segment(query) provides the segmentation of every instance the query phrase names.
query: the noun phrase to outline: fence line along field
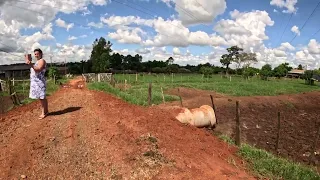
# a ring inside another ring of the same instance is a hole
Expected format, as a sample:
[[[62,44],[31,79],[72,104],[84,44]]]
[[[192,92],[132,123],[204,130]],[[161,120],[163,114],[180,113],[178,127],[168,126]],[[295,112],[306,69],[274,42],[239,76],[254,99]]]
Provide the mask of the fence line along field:
[[[13,108],[14,106],[14,102],[12,99],[12,97],[9,92],[9,86],[8,82],[10,81],[12,88],[13,93],[15,93],[18,99],[21,104],[27,104],[33,101],[33,100],[29,98],[30,81],[29,79],[15,78],[9,78],[11,79],[1,80],[0,99],[1,106],[0,107],[0,114],[5,112]],[[67,81],[67,78],[63,77],[64,78],[58,79],[56,81],[52,79],[47,79],[47,95],[51,95],[53,93],[59,88],[59,84]]]
[[[159,105],[159,107],[172,106],[180,106],[179,96],[182,98],[183,106],[189,108],[199,107],[204,104],[211,105],[210,99],[210,95],[213,95],[216,108],[216,114],[219,119],[219,124],[214,131],[215,134],[223,134],[235,139],[236,125],[235,119],[236,115],[236,101],[239,101],[241,125],[241,141],[297,162],[312,165],[320,170],[320,151],[319,142],[316,142],[320,116],[319,112],[320,102],[320,91],[319,82],[312,86],[306,85],[304,80],[298,79],[280,78],[282,79],[270,78],[268,81],[262,80],[258,77],[253,77],[249,79],[245,79],[237,76],[233,76],[226,78],[220,75],[214,75],[210,77],[205,77],[200,74],[115,74],[114,76],[116,83],[114,87],[107,83],[92,82],[88,84],[89,88],[99,90],[110,92],[131,103],[141,105],[148,105],[148,87],[150,82],[152,85],[152,104]],[[278,131],[278,112],[281,112],[280,128]],[[162,94],[166,103],[164,106]],[[279,138],[277,138],[277,132],[279,132]]]

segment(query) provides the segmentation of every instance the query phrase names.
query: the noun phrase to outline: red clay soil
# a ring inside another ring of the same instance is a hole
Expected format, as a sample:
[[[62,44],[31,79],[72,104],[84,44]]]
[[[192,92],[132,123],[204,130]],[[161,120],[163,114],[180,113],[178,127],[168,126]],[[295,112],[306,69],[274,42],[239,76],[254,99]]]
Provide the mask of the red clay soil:
[[[213,95],[216,108],[216,114],[219,123],[215,131],[224,134],[228,135],[234,138],[235,133],[235,110],[236,99],[240,104],[240,109],[242,140],[243,141],[276,154],[275,148],[277,132],[277,114],[279,110],[281,114],[281,121],[279,147],[279,155],[303,163],[308,164],[310,158],[311,150],[314,144],[318,126],[315,124],[320,123],[320,92],[313,92],[297,94],[274,96],[237,97],[229,97],[214,92],[185,88],[179,88],[180,94],[177,89],[172,89],[166,93],[174,95],[180,95],[183,100],[183,105],[188,108],[195,108],[205,104],[211,105],[210,94]],[[316,142],[317,144],[316,150],[317,155],[312,161],[320,171],[320,142]],[[179,105],[179,102],[167,103],[167,105]]]
[[[129,104],[111,95],[102,92],[90,91],[85,88],[81,88],[81,79],[75,79],[48,98],[50,114],[45,119],[39,120],[39,103],[35,102],[12,110],[4,114],[0,119],[0,179],[20,179],[21,177],[31,179],[112,179],[188,179],[255,179],[252,175],[248,174],[244,164],[235,154],[237,149],[227,145],[207,131],[193,127],[184,125],[177,121],[169,111],[155,107],[141,107]]]

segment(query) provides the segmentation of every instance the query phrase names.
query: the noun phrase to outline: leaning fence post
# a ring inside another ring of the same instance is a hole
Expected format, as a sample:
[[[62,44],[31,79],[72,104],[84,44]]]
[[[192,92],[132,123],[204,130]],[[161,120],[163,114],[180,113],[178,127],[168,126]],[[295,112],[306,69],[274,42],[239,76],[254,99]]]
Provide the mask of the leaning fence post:
[[[183,107],[182,99],[180,93],[180,89],[178,87],[178,90],[180,102],[181,107]]]
[[[280,118],[281,120],[280,112],[278,112],[277,117],[278,117],[277,130],[276,147],[275,145],[275,149],[278,154],[279,143],[280,133]]]
[[[241,145],[241,141],[240,138],[241,134],[240,123],[240,112],[239,105],[239,101],[236,101],[236,145],[239,146]]]
[[[150,106],[151,105],[152,95],[152,84],[150,81],[148,91],[148,105]]]
[[[215,113],[216,120],[216,124],[218,124],[218,121],[216,113],[216,108],[214,104],[213,97],[214,96],[210,95],[212,106],[213,109]]]

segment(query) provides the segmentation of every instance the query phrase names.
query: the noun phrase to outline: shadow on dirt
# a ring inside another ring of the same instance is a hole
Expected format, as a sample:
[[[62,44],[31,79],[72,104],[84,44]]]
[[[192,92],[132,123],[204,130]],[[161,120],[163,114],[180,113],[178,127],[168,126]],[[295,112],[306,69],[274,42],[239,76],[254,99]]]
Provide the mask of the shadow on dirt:
[[[52,112],[48,113],[48,116],[51,116],[60,115],[76,111],[80,110],[82,107],[69,107],[63,110]]]

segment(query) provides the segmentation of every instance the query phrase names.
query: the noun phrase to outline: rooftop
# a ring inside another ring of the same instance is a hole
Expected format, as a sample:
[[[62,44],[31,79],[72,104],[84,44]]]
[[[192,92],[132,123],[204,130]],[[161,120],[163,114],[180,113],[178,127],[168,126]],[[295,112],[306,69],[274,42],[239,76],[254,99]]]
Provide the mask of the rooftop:
[[[294,69],[290,71],[287,73],[300,74],[304,74],[305,70],[302,70]]]

